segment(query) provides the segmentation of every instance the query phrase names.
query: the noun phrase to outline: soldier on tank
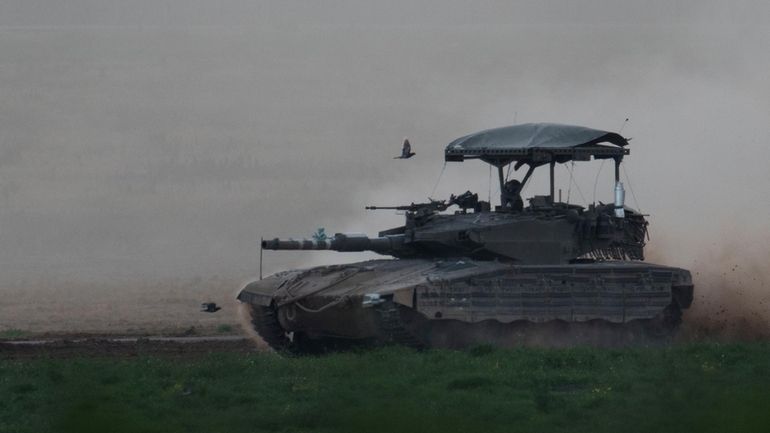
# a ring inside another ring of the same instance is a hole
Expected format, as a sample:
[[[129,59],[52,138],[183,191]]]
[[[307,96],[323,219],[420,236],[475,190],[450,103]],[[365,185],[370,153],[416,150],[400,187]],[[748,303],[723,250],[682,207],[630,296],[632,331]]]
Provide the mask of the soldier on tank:
[[[478,198],[478,194],[475,194],[470,191],[466,191],[466,192],[459,195],[452,194],[449,200],[449,205],[456,205],[461,208],[464,214],[468,209],[474,209],[475,212],[479,212],[481,208],[480,207]]]
[[[521,190],[521,184],[518,180],[514,179],[504,183],[503,200],[503,208],[516,212],[519,212],[523,210],[523,201],[520,194]]]

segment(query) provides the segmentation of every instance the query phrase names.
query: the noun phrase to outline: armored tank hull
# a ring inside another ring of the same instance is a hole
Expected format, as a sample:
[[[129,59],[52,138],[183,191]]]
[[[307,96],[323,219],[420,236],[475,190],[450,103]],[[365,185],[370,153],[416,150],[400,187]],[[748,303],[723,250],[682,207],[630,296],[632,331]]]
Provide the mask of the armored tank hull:
[[[478,344],[491,344],[508,347],[525,345],[560,346],[580,344],[613,345],[652,341],[666,341],[681,323],[681,313],[692,303],[693,287],[690,272],[683,269],[633,261],[620,261],[551,265],[516,265],[495,261],[463,259],[440,260],[428,259],[396,259],[371,261],[282,272],[247,285],[237,298],[249,306],[255,331],[273,348],[280,351],[309,353],[361,345],[399,344],[417,348],[430,347],[458,348]]]

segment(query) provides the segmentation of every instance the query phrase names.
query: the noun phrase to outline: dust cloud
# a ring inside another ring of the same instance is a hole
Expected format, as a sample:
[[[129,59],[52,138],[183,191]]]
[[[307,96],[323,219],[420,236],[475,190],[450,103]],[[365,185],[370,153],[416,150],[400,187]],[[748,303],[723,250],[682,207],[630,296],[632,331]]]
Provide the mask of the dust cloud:
[[[497,195],[486,165],[479,163],[447,164],[436,190],[444,146],[452,139],[477,130],[519,122],[553,121],[617,131],[628,117],[622,133],[633,138],[630,157],[623,165],[630,180],[629,203],[650,214],[652,260],[694,270],[697,299],[687,318],[708,328],[716,315],[767,329],[767,246],[770,176],[768,138],[770,10],[767,2],[551,2],[395,2],[364,4],[344,1],[295,3],[183,0],[15,0],[0,5],[0,328],[38,329],[86,321],[90,330],[120,326],[159,327],[159,316],[173,317],[171,327],[226,324],[234,315],[200,318],[197,304],[208,299],[229,306],[234,290],[257,275],[259,237],[307,236],[317,229],[373,233],[400,224],[402,217],[391,212],[366,212],[363,206],[400,204],[472,190],[484,197]],[[611,198],[611,169],[585,164],[557,171],[558,188],[578,204]],[[263,272],[367,258],[372,254],[266,253]],[[393,160],[405,135],[418,155],[407,161]],[[526,194],[544,192],[547,178],[538,172]]]
[[[765,340],[770,338],[770,269],[767,259],[770,255],[770,239],[767,233],[747,233],[732,227],[721,232],[721,241],[708,240],[699,242],[695,240],[683,250],[691,251],[689,268],[692,272],[695,285],[695,298],[691,309],[685,312],[680,339],[685,340],[715,339],[719,341],[744,341]],[[649,259],[661,262],[671,261],[671,256],[679,254],[675,247],[667,251],[655,250]]]
[[[251,316],[247,304],[239,303],[236,307],[236,317],[241,330],[253,343],[259,350],[267,350],[269,347],[255,330],[251,322]]]

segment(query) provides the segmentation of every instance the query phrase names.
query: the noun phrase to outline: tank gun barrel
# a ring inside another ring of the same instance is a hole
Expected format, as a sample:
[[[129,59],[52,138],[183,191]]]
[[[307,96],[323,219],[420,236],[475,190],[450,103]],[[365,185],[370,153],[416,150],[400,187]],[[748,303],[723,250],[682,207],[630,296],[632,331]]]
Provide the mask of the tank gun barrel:
[[[262,248],[270,250],[330,250],[344,252],[349,252],[372,251],[383,254],[391,254],[403,247],[403,235],[392,235],[370,238],[364,234],[346,233],[337,233],[332,237],[325,239],[280,239],[278,238],[262,240]]]
[[[407,205],[405,206],[366,206],[365,209],[368,210],[411,210],[412,206]]]
[[[445,200],[430,200],[430,202],[422,203],[412,203],[408,205],[392,206],[366,206],[365,210],[397,210],[414,212],[419,211],[445,211],[449,206]]]

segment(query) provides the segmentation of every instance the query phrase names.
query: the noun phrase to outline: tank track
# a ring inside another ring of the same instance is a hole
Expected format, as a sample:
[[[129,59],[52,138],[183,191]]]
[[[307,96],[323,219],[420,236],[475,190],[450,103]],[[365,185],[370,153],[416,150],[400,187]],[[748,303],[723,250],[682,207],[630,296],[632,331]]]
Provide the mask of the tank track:
[[[250,304],[251,322],[255,330],[264,341],[274,350],[279,352],[291,351],[292,345],[292,341],[278,321],[276,311],[270,307],[261,306]]]
[[[310,338],[305,333],[297,332],[287,333],[280,323],[275,308],[251,304],[250,308],[253,328],[258,334],[274,351],[287,355],[317,355],[348,350],[361,346],[357,342],[334,338]]]
[[[250,305],[253,327],[262,339],[275,351],[287,355],[315,355],[380,344],[389,345],[398,345],[418,350],[430,347],[441,347],[458,349],[487,344],[497,345],[497,342],[477,340],[485,324],[455,323],[455,327],[443,329],[443,325],[451,325],[445,322],[440,324],[423,318],[409,321],[409,309],[391,301],[387,301],[372,308],[376,314],[379,331],[378,342],[357,342],[333,338],[310,338],[302,333],[287,333],[281,325],[273,308],[256,305]],[[611,347],[641,344],[665,344],[670,342],[681,321],[681,310],[672,304],[656,318],[619,324],[598,320],[589,323],[547,322],[543,323],[523,322],[507,324],[495,323],[495,334],[505,335],[509,342],[514,338],[524,346],[532,346],[532,335],[539,336],[535,346],[568,347],[575,344],[585,344]],[[436,333],[442,334],[446,339],[436,338]],[[600,335],[601,342],[596,341],[596,335]]]
[[[406,326],[403,320],[400,306],[392,301],[387,301],[377,306],[375,310],[378,314],[380,330],[385,344],[394,344],[417,349],[422,349],[426,347],[425,343],[415,336]]]

